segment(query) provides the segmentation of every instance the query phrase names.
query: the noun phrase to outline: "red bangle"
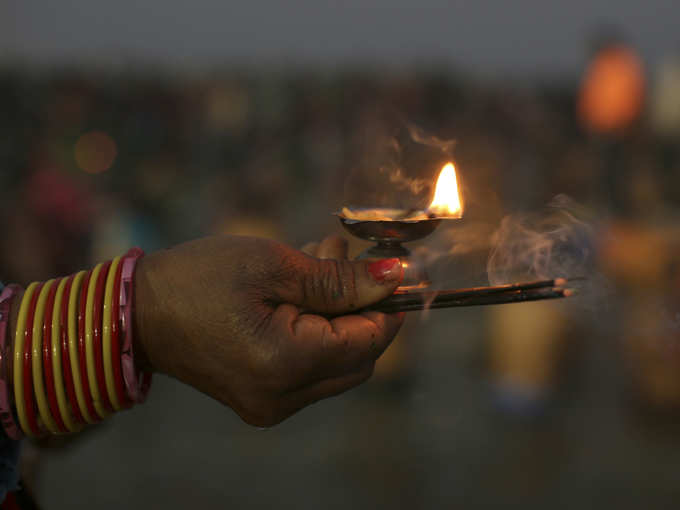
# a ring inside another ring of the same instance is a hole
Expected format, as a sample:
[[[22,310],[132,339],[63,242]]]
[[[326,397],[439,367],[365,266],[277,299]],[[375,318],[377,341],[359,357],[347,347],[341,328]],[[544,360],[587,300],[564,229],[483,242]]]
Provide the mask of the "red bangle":
[[[78,317],[78,342],[79,366],[84,397],[87,409],[90,415],[95,422],[100,421],[102,417],[95,410],[92,397],[90,390],[88,378],[86,361],[85,332],[85,319],[86,305],[89,282],[92,274],[92,270],[90,270],[83,279],[81,288]]]
[[[62,419],[59,409],[55,389],[52,362],[52,322],[55,297],[57,289],[63,279],[55,281],[50,290],[47,298],[43,324],[43,342],[42,349],[43,365],[44,383],[48,399],[48,404],[50,412],[60,432],[66,433],[67,429]]]
[[[115,276],[112,300],[111,319],[111,358],[113,367],[114,385],[116,394],[122,408],[128,408],[133,405],[126,393],[122,375],[121,362],[121,350],[119,337],[120,329],[120,300],[121,276],[124,259],[120,259]]]
[[[132,319],[134,304],[134,274],[137,261],[144,253],[140,248],[133,248],[126,254],[123,264],[123,269],[121,275],[120,306],[121,331],[125,337],[121,354],[121,362],[124,380],[129,397],[134,403],[140,403],[144,401],[151,385],[152,373],[140,371],[135,364],[134,359],[132,324]]]
[[[71,366],[68,343],[68,309],[70,293],[75,275],[71,275],[65,285],[64,292],[64,296],[60,313],[61,337],[62,366],[65,385],[68,398],[73,416],[75,420],[78,424],[84,424],[86,423],[82,415],[78,404],[71,370]]]
[[[10,305],[17,291],[22,289],[17,285],[9,285],[4,288],[0,297],[0,373],[3,375],[0,378],[0,418],[4,430],[8,437],[14,440],[20,440],[23,436],[16,417],[13,402],[10,396],[9,363],[11,363],[12,355],[7,337],[7,329],[9,321],[10,309]]]
[[[42,436],[42,431],[37,422],[36,415],[36,403],[33,396],[32,371],[32,367],[31,363],[32,357],[32,335],[36,304],[44,283],[39,283],[36,287],[34,294],[32,296],[28,311],[24,334],[25,338],[24,349],[23,372],[24,399],[28,424],[31,431],[35,436]]]
[[[102,266],[96,283],[95,298],[93,301],[94,306],[93,321],[93,349],[95,361],[96,377],[102,404],[105,409],[110,412],[113,410],[108,394],[104,372],[102,348],[102,319],[103,305],[105,285],[111,264],[110,260]]]

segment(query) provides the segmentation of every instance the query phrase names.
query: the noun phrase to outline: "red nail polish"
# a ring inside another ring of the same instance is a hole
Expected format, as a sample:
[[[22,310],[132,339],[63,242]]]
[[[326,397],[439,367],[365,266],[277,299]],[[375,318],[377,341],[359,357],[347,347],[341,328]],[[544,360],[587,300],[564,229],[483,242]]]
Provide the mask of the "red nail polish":
[[[399,258],[391,258],[376,261],[369,264],[368,266],[368,270],[374,279],[379,282],[388,282],[401,280],[403,271],[400,262]]]

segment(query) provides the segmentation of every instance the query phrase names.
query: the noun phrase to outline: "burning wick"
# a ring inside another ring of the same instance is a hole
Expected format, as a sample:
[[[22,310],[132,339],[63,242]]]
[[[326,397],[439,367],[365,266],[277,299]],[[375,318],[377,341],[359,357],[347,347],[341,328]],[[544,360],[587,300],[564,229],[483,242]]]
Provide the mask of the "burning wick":
[[[422,210],[378,209],[358,209],[353,210],[346,207],[342,207],[341,216],[347,219],[357,221],[392,221],[413,222],[432,219],[445,218],[462,218],[462,203],[458,186],[456,172],[453,163],[448,162],[441,170],[436,183],[433,199],[427,209]]]
[[[433,199],[427,211],[433,213],[438,217],[462,217],[462,207],[454,164],[449,161],[442,169],[437,180]]]

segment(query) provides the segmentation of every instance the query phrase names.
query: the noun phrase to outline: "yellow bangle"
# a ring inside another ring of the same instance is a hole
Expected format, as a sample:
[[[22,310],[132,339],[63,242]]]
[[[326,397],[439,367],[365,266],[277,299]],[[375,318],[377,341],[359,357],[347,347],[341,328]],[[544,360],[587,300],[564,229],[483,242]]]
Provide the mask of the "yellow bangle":
[[[93,327],[94,303],[97,281],[102,268],[106,264],[100,263],[95,267],[90,278],[87,296],[85,320],[86,361],[88,381],[93,402],[96,411],[101,418],[105,418],[110,414],[105,408],[102,403],[101,396],[98,385],[94,355],[94,336]]]
[[[13,380],[15,396],[15,403],[20,424],[25,435],[33,437],[34,435],[29,426],[26,411],[24,398],[23,373],[23,352],[25,337],[25,329],[29,305],[38,283],[34,282],[29,285],[24,294],[20,307],[15,335],[14,346],[13,375]]]
[[[42,350],[43,328],[44,319],[47,297],[56,280],[49,280],[43,285],[37,301],[33,324],[32,343],[31,347],[32,351],[32,371],[34,394],[36,398],[39,414],[48,431],[55,435],[60,433],[59,428],[51,414],[48,402],[44,384],[42,365]]]
[[[74,278],[70,291],[68,309],[68,338],[69,356],[73,382],[79,409],[85,421],[92,424],[97,422],[89,413],[86,403],[79,368],[77,321],[77,315],[78,303],[83,279],[87,272],[82,270]]]
[[[70,432],[77,432],[82,428],[74,422],[67,399],[65,392],[64,385],[61,357],[61,314],[64,290],[68,278],[63,278],[59,284],[56,292],[52,320],[52,342],[51,346],[52,352],[52,363],[54,384],[59,410],[62,420]]]
[[[113,371],[113,363],[111,349],[111,328],[112,320],[113,292],[116,274],[120,261],[121,257],[116,257],[112,261],[106,283],[102,319],[103,324],[102,331],[102,339],[103,359],[106,387],[109,399],[115,411],[121,411],[121,406],[116,393]]]

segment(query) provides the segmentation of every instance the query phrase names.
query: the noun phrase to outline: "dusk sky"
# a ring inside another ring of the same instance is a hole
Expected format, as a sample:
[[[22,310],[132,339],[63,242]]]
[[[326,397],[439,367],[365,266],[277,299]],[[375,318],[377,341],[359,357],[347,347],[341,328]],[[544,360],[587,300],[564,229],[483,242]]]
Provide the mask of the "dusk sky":
[[[447,61],[464,69],[496,74],[507,72],[537,74],[571,73],[579,69],[587,52],[587,41],[598,25],[617,26],[640,51],[651,66],[663,55],[680,49],[680,2],[676,0],[577,0],[554,2],[540,0],[492,1],[380,0],[349,0],[330,2],[307,0],[231,2],[222,0],[120,0],[107,2],[84,0],[11,0],[2,7],[3,36],[1,58],[32,64],[59,65],[77,60],[155,61],[173,67],[188,69],[220,65],[234,61],[254,65],[276,62],[333,65],[350,61],[379,61],[394,64],[421,62],[426,59]]]

